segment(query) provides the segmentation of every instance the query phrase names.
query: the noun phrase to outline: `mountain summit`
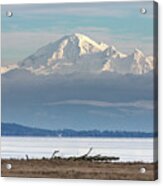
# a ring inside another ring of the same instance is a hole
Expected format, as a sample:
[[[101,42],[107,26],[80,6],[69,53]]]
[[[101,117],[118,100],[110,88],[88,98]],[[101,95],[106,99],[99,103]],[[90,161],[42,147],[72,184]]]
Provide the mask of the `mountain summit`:
[[[102,52],[103,51],[108,47],[106,44],[102,43],[97,43],[86,36],[81,34],[77,34],[79,33],[68,36],[67,36],[60,40],[61,41],[56,44],[58,44],[57,48],[54,52],[51,58],[48,59],[49,63],[52,63],[54,60],[54,62],[58,60],[66,60],[70,62],[74,62],[74,63],[78,60],[80,56],[85,55],[92,53]]]
[[[143,74],[153,70],[153,57],[151,56],[146,57],[140,50],[136,49],[134,51],[131,55],[124,54],[118,51],[114,46],[110,46],[104,43],[99,43],[95,41],[84,35],[77,33],[70,35],[66,36],[39,49],[33,54],[29,56],[25,59],[16,65],[1,67],[1,73],[5,73],[15,68],[20,69],[24,69],[29,71],[37,75],[47,75],[57,73],[63,74],[67,74],[75,72],[100,73],[107,72],[114,72],[122,74],[126,74],[130,73],[135,74]]]

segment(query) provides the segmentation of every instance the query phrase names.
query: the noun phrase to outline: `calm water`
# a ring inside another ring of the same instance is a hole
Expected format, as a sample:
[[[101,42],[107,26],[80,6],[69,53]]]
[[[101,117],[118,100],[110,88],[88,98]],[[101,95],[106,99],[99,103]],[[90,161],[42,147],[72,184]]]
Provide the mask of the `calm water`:
[[[25,158],[26,153],[30,158],[40,158],[45,157],[49,158],[55,150],[59,150],[58,155],[65,157],[70,156],[79,156],[86,153],[90,147],[93,147],[93,150],[90,155],[100,154],[110,156],[116,156],[120,157],[120,161],[137,161],[152,162],[154,161],[153,156],[153,139],[151,138],[146,139],[138,138],[57,138],[23,137],[1,137],[1,158]]]

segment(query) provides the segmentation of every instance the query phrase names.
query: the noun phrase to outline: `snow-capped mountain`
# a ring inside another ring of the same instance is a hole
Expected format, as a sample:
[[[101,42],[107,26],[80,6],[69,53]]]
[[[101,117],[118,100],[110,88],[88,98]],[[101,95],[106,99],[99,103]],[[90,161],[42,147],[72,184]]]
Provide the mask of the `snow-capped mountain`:
[[[2,74],[6,73],[11,70],[18,68],[20,67],[16,64],[12,64],[14,65],[9,65],[0,67],[0,73]]]
[[[114,72],[122,74],[126,74],[130,73],[135,74],[143,74],[153,70],[153,57],[151,56],[146,57],[140,50],[136,49],[134,51],[131,55],[124,54],[118,51],[114,46],[110,46],[104,43],[98,43],[86,36],[78,33],[72,35],[66,36],[55,42],[53,42],[43,47],[38,50],[32,55],[20,62],[16,65],[1,67],[1,73],[6,73],[15,68],[28,70],[33,73],[37,75],[47,75],[56,73],[65,74],[69,74],[75,72],[101,73],[108,72]]]
[[[125,74],[129,73],[134,74],[143,74],[148,72],[152,70],[153,70],[153,57],[151,56],[146,57],[140,50],[136,49],[135,49],[133,53],[130,55],[129,55],[118,57],[118,55],[115,56],[117,57],[112,58],[108,58],[108,61],[104,64],[103,71],[107,71],[116,72],[121,74]]]

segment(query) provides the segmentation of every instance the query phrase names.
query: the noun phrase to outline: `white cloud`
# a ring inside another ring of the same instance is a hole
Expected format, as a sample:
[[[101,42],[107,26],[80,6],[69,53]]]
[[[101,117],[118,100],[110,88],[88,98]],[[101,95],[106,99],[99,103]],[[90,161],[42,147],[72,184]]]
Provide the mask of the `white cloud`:
[[[93,100],[64,100],[66,101],[61,101],[45,104],[50,106],[65,105],[85,105],[89,106],[104,107],[102,108],[108,107],[112,107],[116,108],[123,107],[132,107],[144,109],[150,110],[153,109],[153,102],[151,101],[146,101],[144,100],[132,102],[114,102],[116,103],[112,102],[99,101]]]

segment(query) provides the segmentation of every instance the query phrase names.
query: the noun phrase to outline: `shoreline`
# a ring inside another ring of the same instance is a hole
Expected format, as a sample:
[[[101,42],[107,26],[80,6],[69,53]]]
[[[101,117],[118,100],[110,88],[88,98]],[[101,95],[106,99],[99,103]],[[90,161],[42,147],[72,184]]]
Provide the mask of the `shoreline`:
[[[1,167],[2,177],[19,177],[42,178],[59,178],[64,179],[62,178],[69,179],[89,179],[112,180],[142,180],[153,181],[157,179],[158,175],[157,176],[158,163],[130,162],[101,162],[84,160],[62,159],[63,158],[57,159],[58,158],[50,159],[43,158],[41,159],[27,159],[29,160],[21,159],[22,160],[16,159],[1,159]],[[12,168],[7,170],[7,164],[11,164]],[[145,168],[146,172],[141,174],[141,168]]]
[[[98,162],[109,163],[113,163],[115,164],[117,163],[128,164],[126,163],[131,164],[136,164],[140,163],[145,164],[158,164],[158,161],[147,161],[139,160],[141,161],[131,160],[126,160],[126,161],[119,159],[121,160],[105,161],[106,160],[102,161],[95,161]],[[20,160],[25,161],[26,161],[28,160],[24,157],[26,156],[18,158],[14,157],[9,158],[5,157],[5,158],[1,156],[1,160],[6,161],[22,161]],[[28,161],[33,160],[52,160],[48,157],[31,157],[31,158],[29,157]],[[79,157],[77,156],[67,156],[69,157],[55,156],[59,158],[57,159],[68,160],[68,158],[75,157]]]

